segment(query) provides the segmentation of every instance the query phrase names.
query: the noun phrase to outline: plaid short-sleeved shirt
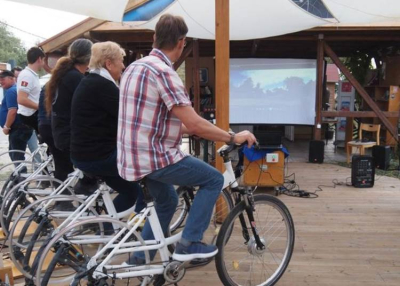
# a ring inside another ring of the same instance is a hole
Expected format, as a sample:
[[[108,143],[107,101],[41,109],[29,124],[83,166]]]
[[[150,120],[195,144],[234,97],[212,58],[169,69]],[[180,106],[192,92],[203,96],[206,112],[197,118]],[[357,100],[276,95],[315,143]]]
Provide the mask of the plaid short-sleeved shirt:
[[[180,150],[180,145],[182,134],[181,130],[182,122],[170,112],[174,106],[191,106],[191,102],[183,84],[167,56],[157,49],[153,49],[150,55],[131,64],[123,74],[120,85],[119,113],[117,145],[118,153],[118,167],[121,177],[130,181],[138,180],[155,171],[177,162],[184,158],[186,154]]]

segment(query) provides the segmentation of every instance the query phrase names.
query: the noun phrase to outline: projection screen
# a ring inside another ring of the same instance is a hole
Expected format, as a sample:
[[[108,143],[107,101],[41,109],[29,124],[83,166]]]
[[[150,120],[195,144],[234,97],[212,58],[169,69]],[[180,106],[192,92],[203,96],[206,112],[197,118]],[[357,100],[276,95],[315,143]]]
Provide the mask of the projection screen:
[[[230,59],[230,124],[274,124],[297,125],[314,125],[315,115],[316,75],[316,60],[302,59]]]

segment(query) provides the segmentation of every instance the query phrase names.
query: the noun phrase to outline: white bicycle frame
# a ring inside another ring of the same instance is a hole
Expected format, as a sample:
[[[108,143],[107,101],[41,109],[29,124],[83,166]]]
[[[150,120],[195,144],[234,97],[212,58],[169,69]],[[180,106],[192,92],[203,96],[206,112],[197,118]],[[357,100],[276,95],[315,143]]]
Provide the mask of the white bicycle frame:
[[[74,244],[107,243],[103,248],[92,257],[87,266],[87,270],[97,266],[93,274],[93,278],[98,279],[109,277],[103,271],[103,269],[110,270],[127,269],[126,265],[107,265],[114,255],[134,252],[145,251],[155,250],[159,250],[162,264],[156,265],[146,265],[129,267],[130,272],[120,273],[115,273],[115,278],[120,279],[154,275],[163,273],[166,265],[170,262],[170,254],[167,246],[176,243],[181,239],[182,231],[170,237],[165,237],[163,232],[154,206],[154,202],[150,202],[144,210],[136,217],[127,222],[127,227],[122,228],[118,233],[111,238],[101,238],[94,235],[92,239],[87,236],[82,236],[82,241],[78,235],[68,241]],[[146,217],[149,222],[154,236],[154,240],[145,240],[145,245],[140,241],[130,242],[126,242],[132,234],[136,234],[137,229],[143,222]],[[223,189],[229,186],[234,187],[238,186],[230,159],[229,161],[224,163],[226,170],[223,174],[224,180]],[[100,264],[96,262],[108,249],[113,249]],[[146,279],[142,281],[142,285],[146,285]],[[118,243],[114,244],[120,237],[121,239]]]

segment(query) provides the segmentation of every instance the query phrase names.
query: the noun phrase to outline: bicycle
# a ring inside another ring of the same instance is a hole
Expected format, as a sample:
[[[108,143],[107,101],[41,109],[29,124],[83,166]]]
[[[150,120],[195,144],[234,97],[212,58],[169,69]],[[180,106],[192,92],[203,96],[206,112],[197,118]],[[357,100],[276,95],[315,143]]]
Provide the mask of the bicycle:
[[[69,178],[54,191],[45,198],[37,200],[24,208],[15,221],[9,233],[10,256],[16,267],[26,278],[30,279],[32,275],[31,271],[34,269],[45,243],[61,229],[79,220],[94,217],[112,217],[120,220],[129,217],[130,214],[134,213],[134,206],[123,212],[117,213],[111,199],[109,189],[104,183],[90,196],[86,198],[82,197],[60,195],[71,186],[71,181],[79,177],[79,171],[75,171],[74,173],[70,174]],[[190,203],[186,197],[190,189],[180,187],[177,191],[184,204],[182,210],[178,205],[177,212],[177,219],[173,219],[171,223],[171,232],[180,227],[190,207]],[[22,186],[17,186],[15,192],[11,191],[7,195],[13,197],[14,192],[19,199],[15,205],[38,193],[32,193],[22,188],[25,183],[21,183]],[[53,208],[59,202],[68,202],[68,204],[77,208],[71,211],[61,211]],[[29,262],[34,250],[39,250],[33,262]],[[22,229],[19,235],[15,235],[16,231],[21,228],[22,224]],[[34,227],[35,231],[31,234],[27,232]],[[6,220],[6,224],[10,226],[10,220]],[[6,197],[5,202],[12,201]],[[106,215],[100,215],[103,211]],[[57,179],[52,179],[52,183]],[[72,190],[68,191],[73,194]]]
[[[148,285],[158,275],[170,283],[177,283],[184,277],[186,269],[190,266],[190,262],[174,261],[168,246],[172,246],[181,239],[182,231],[170,237],[164,237],[155,209],[144,180],[141,181],[147,206],[140,214],[137,221],[132,219],[125,223],[111,219],[97,218],[90,221],[83,221],[70,225],[55,236],[47,245],[40,257],[36,274],[36,285],[45,285],[72,281],[69,285],[78,285],[81,280],[86,280],[89,285],[108,285],[106,280],[111,279],[113,286],[116,279],[141,277],[141,285]],[[236,146],[224,146],[218,152],[223,158],[228,171],[224,173],[225,183],[232,186],[231,191],[236,203],[235,207],[224,221],[217,237],[217,244],[219,251],[216,261],[217,271],[224,285],[240,285],[235,282],[235,275],[227,268],[225,258],[229,259],[231,254],[234,258],[231,264],[243,274],[242,261],[237,258],[236,250],[230,250],[230,243],[235,242],[236,248],[241,249],[245,245],[248,253],[247,257],[259,260],[269,255],[273,258],[266,261],[273,274],[265,273],[268,269],[262,269],[261,276],[266,284],[255,283],[262,285],[273,285],[283,274],[290,260],[294,244],[294,225],[288,209],[278,199],[265,195],[256,195],[248,188],[238,188],[228,155]],[[145,251],[145,265],[126,265],[121,262],[121,255],[129,256],[138,251]],[[137,231],[139,225],[145,219],[149,220],[155,239],[144,241]],[[263,228],[262,237],[257,229],[258,221],[263,214],[268,215],[272,213],[279,218],[274,220],[273,224]],[[114,224],[115,233],[106,236],[102,227],[106,222]],[[159,250],[160,262],[150,262],[149,250]],[[65,266],[60,273],[53,273],[57,265]],[[256,211],[262,206],[270,209],[260,214]],[[43,267],[46,259],[50,261],[49,266]],[[278,235],[278,237],[265,236],[267,231],[272,235]],[[93,229],[93,224],[99,225],[97,229]],[[277,264],[274,271],[270,266]],[[250,264],[245,264],[248,269]]]

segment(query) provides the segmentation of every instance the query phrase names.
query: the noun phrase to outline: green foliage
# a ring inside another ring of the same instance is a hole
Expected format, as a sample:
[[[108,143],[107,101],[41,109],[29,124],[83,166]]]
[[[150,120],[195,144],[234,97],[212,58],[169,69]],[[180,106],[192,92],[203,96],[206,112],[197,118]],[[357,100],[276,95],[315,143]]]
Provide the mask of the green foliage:
[[[349,69],[352,74],[357,80],[361,85],[364,85],[368,70],[370,70],[372,67],[371,63],[372,57],[368,54],[357,51],[351,57],[347,57],[344,62],[345,66]]]
[[[0,62],[7,62],[12,59],[16,60],[16,64],[23,67],[26,66],[26,50],[22,44],[20,39],[16,37],[8,30],[6,25],[0,22]]]

